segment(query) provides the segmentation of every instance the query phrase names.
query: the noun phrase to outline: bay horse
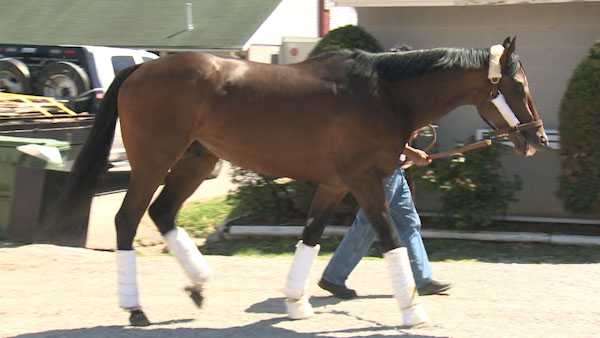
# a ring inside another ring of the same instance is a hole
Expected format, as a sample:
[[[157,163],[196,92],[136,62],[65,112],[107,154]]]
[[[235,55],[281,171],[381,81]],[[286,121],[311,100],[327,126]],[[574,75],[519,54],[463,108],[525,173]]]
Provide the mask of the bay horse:
[[[119,305],[129,311],[131,325],[150,325],[140,306],[137,285],[135,254],[132,245],[139,222],[159,185],[164,184],[164,188],[149,208],[149,214],[193,284],[187,289],[198,306],[202,301],[202,287],[210,274],[209,265],[184,230],[175,226],[175,217],[182,204],[209,174],[219,159],[268,175],[311,181],[318,185],[284,290],[288,314],[293,318],[304,318],[313,314],[308,299],[307,280],[326,222],[337,204],[348,192],[352,193],[374,226],[389,265],[394,293],[403,311],[405,326],[421,322],[414,291],[414,281],[403,249],[390,221],[381,181],[393,172],[412,132],[436,120],[460,105],[475,105],[482,117],[495,129],[512,140],[518,153],[529,156],[534,154],[536,146],[548,144],[541,118],[534,105],[523,68],[515,52],[515,38],[507,38],[502,45],[479,49],[440,48],[396,53],[369,53],[358,50],[346,50],[324,54],[293,65],[271,65],[192,52],[176,54],[131,67],[118,74],[107,91],[89,137],[73,167],[70,181],[60,202],[59,215],[67,218],[76,205],[92,194],[97,177],[105,170],[117,119],[120,118],[123,141],[131,167],[131,176],[126,196],[116,216]]]

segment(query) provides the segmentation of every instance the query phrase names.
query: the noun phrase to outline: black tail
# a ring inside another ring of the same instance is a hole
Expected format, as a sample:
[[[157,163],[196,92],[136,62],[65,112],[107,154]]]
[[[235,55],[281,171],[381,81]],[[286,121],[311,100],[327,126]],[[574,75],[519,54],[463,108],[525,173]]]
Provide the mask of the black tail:
[[[66,187],[50,217],[51,228],[63,223],[62,227],[73,217],[72,213],[85,208],[85,203],[90,203],[99,177],[108,167],[108,158],[113,141],[118,114],[117,109],[117,101],[119,89],[123,83],[140,65],[136,65],[125,69],[116,76],[105,94],[95,118],[93,126],[87,139],[72,168]]]

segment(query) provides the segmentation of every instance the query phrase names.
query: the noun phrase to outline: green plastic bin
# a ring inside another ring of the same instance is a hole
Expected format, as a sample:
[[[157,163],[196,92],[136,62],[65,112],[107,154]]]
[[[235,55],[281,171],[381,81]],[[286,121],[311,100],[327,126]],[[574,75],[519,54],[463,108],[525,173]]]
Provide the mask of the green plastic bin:
[[[51,167],[56,169],[60,166],[48,162],[42,159],[25,154],[16,149],[18,147],[24,145],[32,144],[55,147],[61,152],[61,155],[70,149],[69,143],[64,141],[59,141],[51,139],[26,138],[20,137],[0,136],[0,238],[6,238],[10,219],[15,189],[15,181],[17,169],[19,167],[37,168],[42,169]]]

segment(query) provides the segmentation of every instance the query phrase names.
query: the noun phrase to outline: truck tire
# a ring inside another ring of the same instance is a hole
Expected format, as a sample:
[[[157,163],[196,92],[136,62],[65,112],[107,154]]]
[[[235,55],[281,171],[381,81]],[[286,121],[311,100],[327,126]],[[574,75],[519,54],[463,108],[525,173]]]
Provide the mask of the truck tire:
[[[91,89],[90,81],[88,76],[82,68],[74,63],[61,61],[49,64],[43,67],[36,79],[36,94],[49,97],[53,97],[57,99],[70,101],[68,105],[70,108],[78,112],[85,111],[90,101],[89,99],[80,99],[74,100],[81,94]]]
[[[31,79],[29,70],[26,64],[14,58],[4,58],[0,60],[0,92],[5,92],[21,94],[31,94]]]

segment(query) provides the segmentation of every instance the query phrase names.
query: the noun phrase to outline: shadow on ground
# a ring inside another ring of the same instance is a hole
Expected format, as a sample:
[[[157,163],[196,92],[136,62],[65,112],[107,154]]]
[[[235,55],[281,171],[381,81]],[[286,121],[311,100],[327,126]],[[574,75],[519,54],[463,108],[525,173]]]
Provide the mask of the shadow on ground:
[[[302,333],[275,326],[278,324],[289,320],[286,316],[259,321],[246,325],[220,329],[208,328],[175,328],[171,329],[165,328],[138,328],[118,326],[102,326],[65,330],[55,330],[19,335],[15,337],[24,338],[58,337],[65,338],[85,337],[98,338],[109,337],[113,338],[124,337],[136,337],[151,338],[155,337],[206,338],[266,337],[289,338],[310,337],[333,338],[332,334],[339,334],[343,336],[356,335],[363,337],[391,337],[386,334],[381,334],[382,331],[395,330],[394,336],[422,338],[442,338],[437,336],[412,335],[396,327],[388,326],[375,326],[371,325],[359,328]],[[158,323],[154,325],[166,325],[166,323]],[[172,323],[182,322],[177,320]]]
[[[275,298],[270,298],[264,301],[254,304],[245,310],[245,312],[250,313],[287,314],[284,303],[285,299],[282,297],[277,297]],[[310,301],[311,305],[316,309],[330,305],[334,305],[344,301],[340,299],[330,296],[311,296]],[[393,298],[391,294],[389,295],[375,295],[359,296],[355,299],[374,299]],[[315,313],[319,313],[318,309]]]
[[[536,243],[489,242],[477,241],[433,239],[425,239],[425,244],[431,261],[476,261],[498,263],[533,264],[537,263],[556,264],[573,264],[600,263],[600,251],[597,246],[585,246],[555,245]],[[256,238],[230,239],[207,243],[200,248],[203,253],[208,254],[229,256],[234,255],[270,255],[293,254],[297,240],[293,238]],[[342,238],[325,238],[321,244],[320,255],[332,254]],[[369,257],[382,257],[376,242],[369,252]]]

